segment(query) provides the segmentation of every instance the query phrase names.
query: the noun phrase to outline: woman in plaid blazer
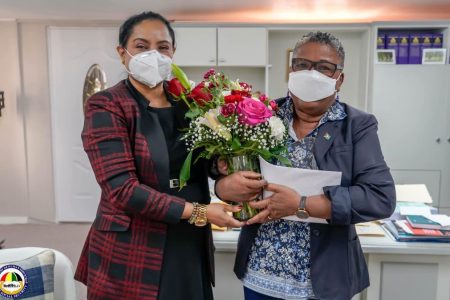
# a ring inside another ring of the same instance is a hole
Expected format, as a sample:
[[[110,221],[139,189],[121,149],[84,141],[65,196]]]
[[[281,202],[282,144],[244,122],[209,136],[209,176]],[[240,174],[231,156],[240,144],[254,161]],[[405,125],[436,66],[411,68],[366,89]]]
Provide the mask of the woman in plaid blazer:
[[[243,225],[229,216],[226,212],[240,209],[216,204],[209,204],[210,200],[205,164],[199,163],[194,165],[188,185],[180,191],[176,179],[187,152],[179,129],[184,128],[188,125],[184,117],[186,109],[181,102],[174,102],[166,91],[164,80],[175,49],[174,31],[168,21],[160,15],[152,12],[146,12],[129,18],[121,27],[117,50],[130,76],[116,85],[92,96],[87,102],[84,128],[82,134],[83,145],[102,191],[96,218],[88,234],[74,277],[88,286],[87,299],[168,299],[213,299],[211,284],[214,284],[213,245],[210,225],[198,227],[197,212],[206,207],[206,216],[209,222],[222,226],[237,227]]]

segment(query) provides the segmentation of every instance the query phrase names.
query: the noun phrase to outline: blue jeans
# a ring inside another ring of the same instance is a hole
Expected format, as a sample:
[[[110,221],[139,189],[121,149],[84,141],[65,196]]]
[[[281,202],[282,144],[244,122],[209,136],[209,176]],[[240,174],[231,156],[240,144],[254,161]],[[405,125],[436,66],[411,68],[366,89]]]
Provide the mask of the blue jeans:
[[[277,298],[265,295],[252,290],[244,286],[244,296],[245,300],[284,300],[280,298]]]

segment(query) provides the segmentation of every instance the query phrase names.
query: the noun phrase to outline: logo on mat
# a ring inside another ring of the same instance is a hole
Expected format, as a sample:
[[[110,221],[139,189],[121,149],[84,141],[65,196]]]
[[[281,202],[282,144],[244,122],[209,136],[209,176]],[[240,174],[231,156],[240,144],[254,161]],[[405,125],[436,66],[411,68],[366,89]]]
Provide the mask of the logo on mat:
[[[24,270],[16,265],[7,265],[0,268],[0,296],[8,298],[15,298],[22,294],[25,290],[27,286],[27,278]]]

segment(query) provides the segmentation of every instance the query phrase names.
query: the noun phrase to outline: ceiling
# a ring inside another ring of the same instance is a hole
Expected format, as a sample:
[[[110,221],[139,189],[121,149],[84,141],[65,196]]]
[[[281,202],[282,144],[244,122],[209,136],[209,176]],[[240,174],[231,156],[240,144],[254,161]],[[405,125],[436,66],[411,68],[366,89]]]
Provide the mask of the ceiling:
[[[249,23],[278,23],[353,22],[390,21],[450,20],[450,0],[305,0],[301,1],[283,0],[220,0],[216,1],[194,0],[166,0],[162,1],[148,0],[0,0],[0,19],[37,20],[78,20],[111,21],[122,20],[133,14],[147,10],[152,10],[160,13],[172,20],[183,22],[226,22]]]

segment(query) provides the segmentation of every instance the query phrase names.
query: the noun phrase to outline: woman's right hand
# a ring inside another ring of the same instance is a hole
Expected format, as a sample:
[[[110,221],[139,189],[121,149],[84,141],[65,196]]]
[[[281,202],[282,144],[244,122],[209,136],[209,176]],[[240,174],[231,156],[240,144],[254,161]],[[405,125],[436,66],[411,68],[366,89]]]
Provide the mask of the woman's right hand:
[[[267,184],[266,180],[261,179],[261,174],[255,172],[249,171],[239,171],[234,173],[218,179],[215,185],[215,192],[218,197],[222,200],[236,202],[243,202],[255,200],[261,194],[262,190]]]
[[[241,222],[233,218],[228,212],[238,212],[243,208],[240,206],[234,206],[218,203],[212,203],[207,206],[207,218],[209,222],[216,225],[220,227],[242,227],[246,222]]]

